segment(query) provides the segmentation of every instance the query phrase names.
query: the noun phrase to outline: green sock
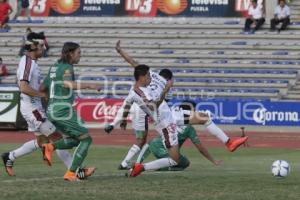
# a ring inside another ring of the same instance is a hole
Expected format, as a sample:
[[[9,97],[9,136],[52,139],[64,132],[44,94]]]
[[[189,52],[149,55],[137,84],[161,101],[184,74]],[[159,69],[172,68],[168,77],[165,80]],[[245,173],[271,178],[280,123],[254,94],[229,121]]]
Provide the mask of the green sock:
[[[90,137],[84,138],[86,139],[81,140],[75,151],[73,155],[73,159],[72,164],[70,168],[70,171],[75,172],[77,169],[83,162],[88,152],[89,146],[90,146],[92,142],[92,138]]]
[[[66,139],[61,139],[57,141],[54,144],[53,142],[54,149],[71,149],[76,146],[78,146],[79,142],[78,140],[71,138],[64,138]]]

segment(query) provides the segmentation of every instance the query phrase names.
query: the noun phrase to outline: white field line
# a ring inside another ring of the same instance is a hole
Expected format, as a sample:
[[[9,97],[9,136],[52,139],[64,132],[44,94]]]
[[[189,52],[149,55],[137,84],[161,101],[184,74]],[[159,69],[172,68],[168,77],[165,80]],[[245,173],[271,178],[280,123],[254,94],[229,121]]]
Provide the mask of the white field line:
[[[0,180],[0,183],[9,183],[24,182],[28,182],[45,181],[59,180],[63,180],[63,177],[61,176],[59,177],[52,177],[34,178],[13,178],[13,176],[11,180]],[[127,174],[130,172],[123,172],[125,173],[114,174],[110,174],[92,175],[92,177],[104,178],[107,177],[127,177]],[[141,175],[139,176],[148,175],[154,175],[169,174],[182,173],[182,171],[161,171],[163,172],[158,171],[154,171],[152,172],[148,172]]]

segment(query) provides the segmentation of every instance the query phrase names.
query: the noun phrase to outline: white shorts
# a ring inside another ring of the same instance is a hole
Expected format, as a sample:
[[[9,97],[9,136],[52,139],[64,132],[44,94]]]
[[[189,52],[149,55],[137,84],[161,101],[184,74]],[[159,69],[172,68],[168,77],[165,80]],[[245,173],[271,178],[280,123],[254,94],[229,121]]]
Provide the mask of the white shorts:
[[[23,117],[26,121],[28,125],[28,131],[33,132],[37,136],[43,135],[48,136],[53,133],[55,132],[55,127],[47,118],[44,110],[40,108],[31,111],[25,110],[27,111],[21,110],[21,113]],[[44,124],[43,125],[43,126],[40,125]]]
[[[172,147],[173,146],[178,145],[177,128],[177,126],[172,116],[171,110],[170,109],[167,103],[164,100],[158,109],[158,113],[157,122],[155,125],[155,127],[157,131],[161,137],[163,141],[164,146],[168,149]]]
[[[174,124],[170,124],[165,128],[157,130],[159,133],[163,141],[164,146],[167,150],[168,149],[176,145],[178,145],[177,127],[177,125],[173,123]]]
[[[179,106],[175,106],[171,108],[172,116],[175,121],[175,122],[178,126],[182,126],[188,124],[188,121],[190,117],[191,113],[191,111],[189,110],[184,110],[178,107]]]
[[[134,103],[131,108],[130,112],[131,114],[132,126],[134,130],[139,131],[144,131],[148,130],[148,117],[146,113],[135,103]]]

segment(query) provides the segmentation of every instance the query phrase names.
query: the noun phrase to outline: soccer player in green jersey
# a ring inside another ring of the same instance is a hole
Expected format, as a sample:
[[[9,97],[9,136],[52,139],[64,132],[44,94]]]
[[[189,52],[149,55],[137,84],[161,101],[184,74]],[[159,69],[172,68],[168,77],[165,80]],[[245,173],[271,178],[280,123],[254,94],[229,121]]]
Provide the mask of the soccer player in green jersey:
[[[215,160],[208,151],[206,147],[202,145],[195,129],[192,125],[187,125],[185,126],[177,126],[177,129],[179,148],[181,148],[183,144],[186,140],[190,139],[191,141],[202,155],[210,161],[215,165],[219,165],[223,162],[219,160]],[[156,137],[143,147],[138,157],[137,161],[138,163],[142,162],[152,153],[157,159],[162,158],[169,157],[167,149],[165,148],[161,137]],[[190,165],[190,161],[184,155],[180,154],[179,162],[178,165],[170,167],[161,170],[178,171],[183,170],[189,166]]]
[[[48,165],[52,165],[52,151],[58,149],[70,149],[74,147],[77,147],[73,155],[72,164],[64,176],[64,179],[70,181],[75,181],[79,180],[76,175],[76,171],[81,165],[87,155],[89,147],[92,143],[92,139],[88,132],[87,128],[84,127],[83,122],[79,117],[73,108],[74,98],[74,94],[73,90],[90,89],[100,90],[100,86],[97,84],[80,83],[75,81],[73,65],[78,63],[80,61],[81,53],[80,46],[76,43],[66,42],[63,47],[61,57],[49,70],[48,74],[40,90],[47,90],[49,94],[47,113],[49,119],[56,127],[59,132],[60,132],[67,137],[52,143],[42,145],[44,159]],[[95,168],[91,168],[92,172],[95,170]]]

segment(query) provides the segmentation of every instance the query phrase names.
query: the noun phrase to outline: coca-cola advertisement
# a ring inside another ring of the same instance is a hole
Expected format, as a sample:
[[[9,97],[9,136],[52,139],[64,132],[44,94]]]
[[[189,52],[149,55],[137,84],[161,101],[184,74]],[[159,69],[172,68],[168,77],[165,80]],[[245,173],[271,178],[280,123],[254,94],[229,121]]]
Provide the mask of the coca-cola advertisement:
[[[95,123],[95,122],[99,123],[103,123],[103,124],[112,122],[123,103],[123,99],[76,99],[74,107],[77,112],[84,121],[90,123]]]

